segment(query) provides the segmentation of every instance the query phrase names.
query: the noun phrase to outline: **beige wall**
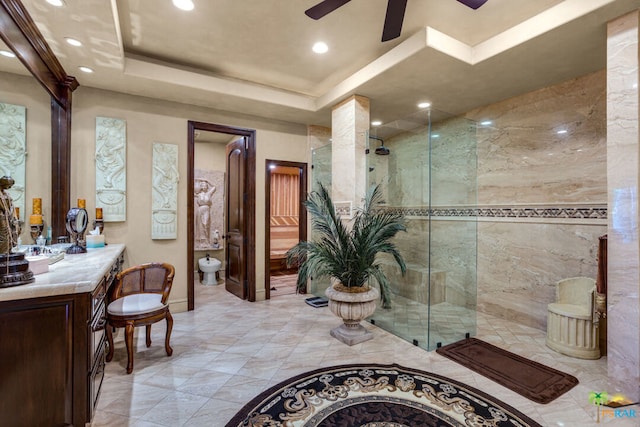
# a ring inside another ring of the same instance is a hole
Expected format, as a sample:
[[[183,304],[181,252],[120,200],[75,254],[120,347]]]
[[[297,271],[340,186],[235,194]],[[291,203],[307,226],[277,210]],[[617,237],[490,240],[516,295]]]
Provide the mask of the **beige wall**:
[[[126,265],[133,265],[149,261],[165,261],[176,265],[176,277],[170,300],[174,311],[187,310],[187,250],[187,200],[187,120],[220,124],[256,130],[257,154],[256,178],[257,198],[256,244],[257,250],[256,274],[257,299],[264,299],[265,177],[265,158],[304,162],[308,160],[308,150],[306,126],[219,111],[195,106],[162,101],[80,86],[73,94],[71,200],[85,198],[91,222],[95,215],[95,120],[97,116],[126,119],[127,131],[127,221],[105,223],[106,242],[126,244]],[[27,106],[27,142],[29,153],[27,164],[27,198],[42,197],[45,220],[51,208],[50,193],[50,99],[33,79],[11,74],[2,74],[0,81],[0,101]],[[177,144],[179,148],[178,238],[174,240],[151,240],[151,166],[152,146],[154,142]]]

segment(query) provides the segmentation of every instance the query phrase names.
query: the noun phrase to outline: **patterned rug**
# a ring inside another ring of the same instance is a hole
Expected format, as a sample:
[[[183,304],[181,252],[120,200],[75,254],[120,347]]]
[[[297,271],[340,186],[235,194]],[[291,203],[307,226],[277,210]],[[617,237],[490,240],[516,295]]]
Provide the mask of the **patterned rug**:
[[[250,402],[228,423],[227,427],[251,426],[256,427],[312,427],[407,427],[411,426],[432,427],[464,427],[475,426],[498,427],[514,426],[521,427],[542,427],[538,423],[506,404],[473,387],[432,373],[395,365],[360,364],[329,367],[302,374],[281,383],[260,394]]]

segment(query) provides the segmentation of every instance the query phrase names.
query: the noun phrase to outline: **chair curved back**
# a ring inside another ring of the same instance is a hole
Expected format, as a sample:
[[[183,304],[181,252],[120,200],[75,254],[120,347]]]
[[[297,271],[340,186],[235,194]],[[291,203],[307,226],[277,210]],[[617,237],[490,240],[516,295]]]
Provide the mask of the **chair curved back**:
[[[162,294],[162,303],[166,304],[168,299],[176,269],[171,264],[165,263],[152,262],[131,267],[124,270],[116,276],[117,281],[113,291],[111,300],[115,300],[132,294],[151,293]]]
[[[556,293],[556,303],[579,305],[579,306],[588,307],[592,306],[593,297],[593,293],[595,290],[595,280],[587,277],[575,277],[561,280],[557,282]]]

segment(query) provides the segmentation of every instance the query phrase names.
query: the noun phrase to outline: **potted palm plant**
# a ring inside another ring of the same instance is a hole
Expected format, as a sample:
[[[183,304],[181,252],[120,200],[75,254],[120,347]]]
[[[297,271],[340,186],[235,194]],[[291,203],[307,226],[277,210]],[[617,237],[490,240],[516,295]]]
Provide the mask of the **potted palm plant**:
[[[331,331],[331,335],[350,346],[372,338],[372,334],[361,325],[360,321],[373,314],[379,295],[384,308],[390,308],[391,293],[388,279],[377,256],[382,253],[391,254],[404,276],[406,269],[405,262],[397,247],[391,240],[399,231],[406,231],[404,215],[400,212],[380,209],[383,200],[380,185],[374,185],[367,191],[362,209],[357,209],[349,227],[342,221],[326,188],[320,184],[319,190],[311,193],[304,205],[312,218],[312,228],[315,233],[315,241],[302,241],[287,252],[287,265],[298,265],[298,288],[304,288],[309,277],[331,276],[332,284],[326,291],[330,310],[343,320],[343,324]],[[378,285],[379,290],[372,285],[372,281]]]

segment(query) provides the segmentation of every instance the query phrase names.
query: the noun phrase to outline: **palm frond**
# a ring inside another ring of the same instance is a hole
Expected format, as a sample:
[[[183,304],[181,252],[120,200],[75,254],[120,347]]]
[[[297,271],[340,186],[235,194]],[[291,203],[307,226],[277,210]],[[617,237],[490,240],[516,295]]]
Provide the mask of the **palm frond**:
[[[299,265],[298,280],[298,288],[304,287],[309,277],[332,276],[348,287],[363,286],[373,278],[378,284],[381,290],[381,297],[384,307],[390,307],[390,289],[389,282],[381,266],[375,263],[378,253],[389,253],[405,275],[406,269],[405,262],[397,247],[391,241],[399,231],[406,231],[404,216],[400,212],[386,211],[379,207],[384,203],[381,187],[377,185],[373,186],[367,191],[362,208],[356,209],[351,229],[347,227],[335,209],[334,204],[327,189],[321,184],[319,189],[311,193],[304,204],[311,217],[311,221],[314,238],[314,242],[300,242],[287,252],[287,266]]]

